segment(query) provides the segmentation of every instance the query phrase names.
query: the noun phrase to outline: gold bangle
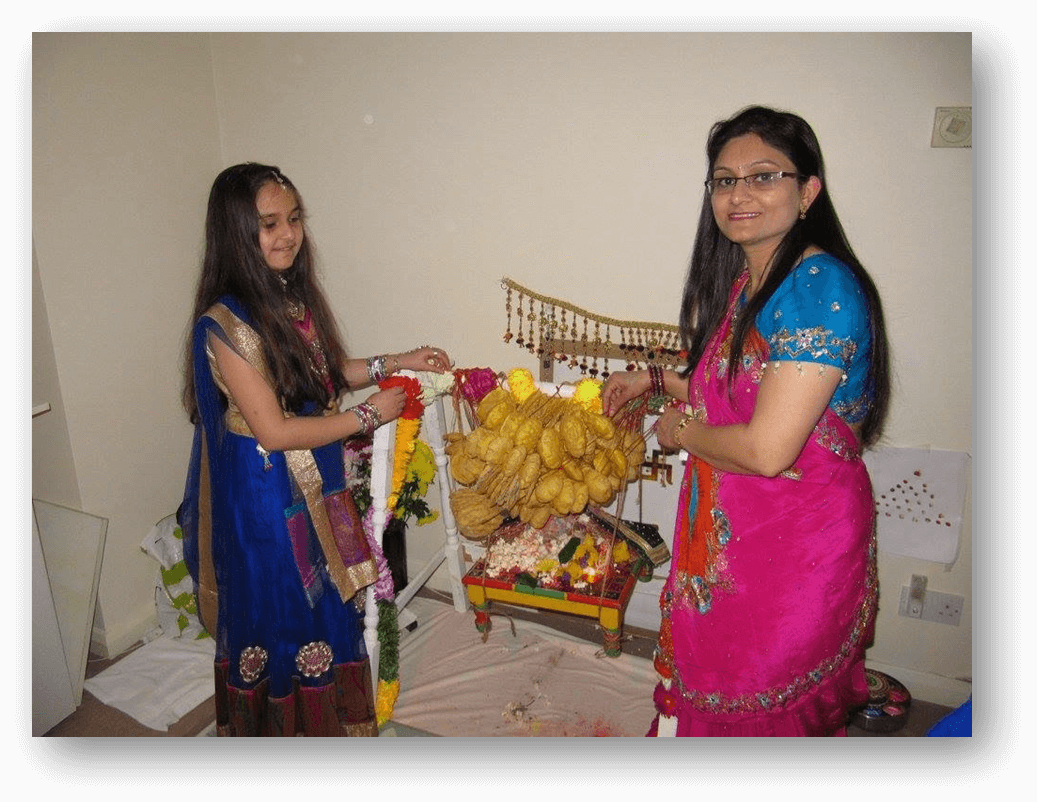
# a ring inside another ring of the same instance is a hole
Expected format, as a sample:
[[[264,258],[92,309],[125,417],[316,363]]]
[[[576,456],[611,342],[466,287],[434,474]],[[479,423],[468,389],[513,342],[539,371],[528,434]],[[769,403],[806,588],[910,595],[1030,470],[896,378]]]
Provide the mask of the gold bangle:
[[[681,441],[679,439],[680,434],[685,427],[692,423],[696,419],[690,415],[686,415],[683,419],[676,424],[672,432],[671,437],[678,446],[682,447]]]

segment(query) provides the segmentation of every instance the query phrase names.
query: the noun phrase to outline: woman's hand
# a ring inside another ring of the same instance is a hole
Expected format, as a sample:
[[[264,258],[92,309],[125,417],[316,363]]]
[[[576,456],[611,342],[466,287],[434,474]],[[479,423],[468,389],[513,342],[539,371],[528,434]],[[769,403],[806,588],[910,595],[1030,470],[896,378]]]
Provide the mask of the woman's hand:
[[[657,422],[655,431],[657,440],[660,446],[667,451],[678,451],[684,448],[676,439],[675,432],[677,425],[684,421],[688,416],[675,407],[667,407]]]
[[[403,387],[397,386],[375,393],[365,400],[372,405],[378,410],[380,421],[384,424],[396,419],[402,414],[407,400],[406,392]]]
[[[452,361],[444,350],[430,346],[423,346],[397,356],[399,368],[419,372],[425,371],[443,373],[451,369]]]
[[[647,371],[627,371],[620,373],[611,373],[602,388],[601,395],[605,415],[611,417],[627,403],[650,389],[651,380]]]

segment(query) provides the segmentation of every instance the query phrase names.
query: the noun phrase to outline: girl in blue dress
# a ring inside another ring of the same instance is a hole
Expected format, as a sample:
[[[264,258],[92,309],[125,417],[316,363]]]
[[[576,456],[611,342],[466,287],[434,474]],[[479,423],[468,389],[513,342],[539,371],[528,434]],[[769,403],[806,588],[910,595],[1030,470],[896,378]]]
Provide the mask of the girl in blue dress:
[[[184,403],[195,430],[185,496],[178,517],[185,533],[185,555],[196,585],[201,619],[216,641],[215,685],[219,735],[376,735],[371,676],[363,639],[363,588],[377,580],[377,569],[345,481],[341,442],[397,418],[407,398],[399,387],[373,393],[367,400],[340,412],[342,394],[379,383],[399,369],[446,372],[452,363],[443,350],[426,346],[404,353],[361,359],[348,358],[317,278],[300,193],[277,167],[250,163],[228,168],[216,178],[209,197],[205,251],[186,352]]]

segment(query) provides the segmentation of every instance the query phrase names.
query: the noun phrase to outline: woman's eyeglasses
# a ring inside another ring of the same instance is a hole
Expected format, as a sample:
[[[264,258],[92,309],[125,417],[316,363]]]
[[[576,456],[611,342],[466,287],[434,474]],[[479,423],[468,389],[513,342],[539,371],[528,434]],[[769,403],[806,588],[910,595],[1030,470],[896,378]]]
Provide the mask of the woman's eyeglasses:
[[[728,176],[717,178],[709,179],[704,182],[707,192],[711,195],[719,195],[732,192],[739,181],[744,181],[747,187],[752,191],[773,189],[782,178],[804,178],[800,174],[793,172],[763,172],[742,177]]]

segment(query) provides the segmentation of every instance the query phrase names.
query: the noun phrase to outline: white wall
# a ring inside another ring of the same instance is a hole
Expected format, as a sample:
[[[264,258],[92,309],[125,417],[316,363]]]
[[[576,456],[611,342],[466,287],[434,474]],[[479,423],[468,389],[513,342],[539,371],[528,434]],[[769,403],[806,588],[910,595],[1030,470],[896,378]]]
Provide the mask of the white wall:
[[[824,148],[832,193],[850,237],[883,292],[898,379],[888,444],[972,450],[971,150],[929,148],[935,107],[971,104],[971,42],[969,34],[215,34],[36,37],[34,147],[48,157],[34,175],[34,227],[84,507],[95,514],[113,513],[101,598],[107,620],[126,608],[119,629],[130,631],[146,606],[146,572],[134,550],[151,522],[176,508],[189,432],[177,406],[176,359],[188,312],[207,186],[218,168],[244,160],[275,162],[301,187],[325,271],[325,284],[354,354],[404,349],[432,340],[448,348],[460,366],[533,367],[531,355],[501,341],[505,323],[501,276],[611,317],[674,322],[700,200],[705,136],[711,123],[753,102],[793,109],[814,124]],[[895,600],[913,572],[929,574],[929,588],[971,597],[971,527],[966,527],[961,558],[952,570],[882,555],[879,569],[884,593],[874,660],[948,678],[971,676],[971,606],[958,628],[898,618]],[[435,536],[432,527],[414,530],[409,547],[416,560]],[[98,230],[113,215],[90,211],[116,204],[119,232]],[[145,213],[151,225],[125,225]],[[141,256],[152,267],[141,282]],[[97,169],[100,162],[134,169]]]
[[[208,38],[203,35],[127,34],[36,34],[33,41],[33,232],[80,502],[84,511],[110,519],[99,596],[108,649],[116,652],[131,644],[154,624],[155,563],[138,549],[141,541],[158,519],[177,509],[189,447],[179,401],[180,343],[198,262],[208,185],[220,165]],[[34,483],[33,494],[52,501],[53,486]]]

